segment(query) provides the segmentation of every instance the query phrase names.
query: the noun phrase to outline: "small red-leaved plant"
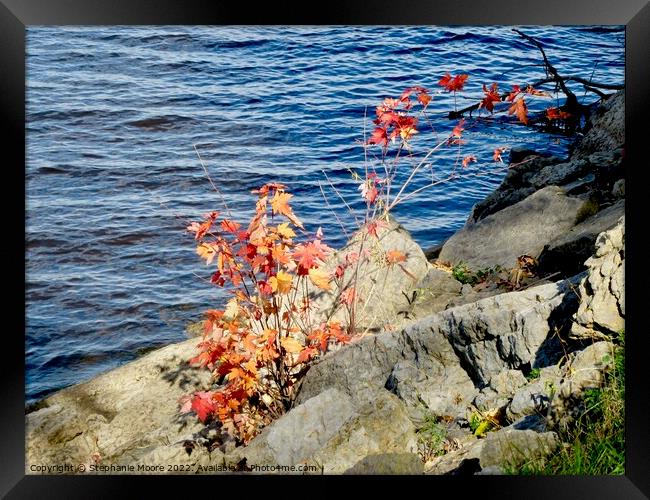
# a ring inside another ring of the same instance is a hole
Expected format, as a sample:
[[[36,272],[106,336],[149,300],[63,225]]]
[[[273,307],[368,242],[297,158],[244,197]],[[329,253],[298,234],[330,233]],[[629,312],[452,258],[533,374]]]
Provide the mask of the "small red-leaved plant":
[[[347,343],[351,338],[346,329],[336,322],[318,323],[312,313],[309,290],[314,288],[328,291],[334,278],[322,267],[331,250],[322,240],[322,230],[306,242],[296,243],[296,231],[304,228],[289,203],[292,196],[283,184],[271,183],[253,192],[258,196],[254,217],[246,227],[215,212],[209,213],[201,223],[192,223],[188,228],[198,242],[197,253],[209,264],[217,265],[210,281],[220,287],[227,287],[231,295],[224,310],[207,310],[203,338],[199,346],[201,353],[189,362],[210,369],[221,384],[216,390],[200,392],[183,399],[181,412],[194,411],[203,422],[213,418],[219,418],[223,429],[245,443],[257,434],[261,428],[291,407],[297,385],[308,363],[327,350],[332,343]]]

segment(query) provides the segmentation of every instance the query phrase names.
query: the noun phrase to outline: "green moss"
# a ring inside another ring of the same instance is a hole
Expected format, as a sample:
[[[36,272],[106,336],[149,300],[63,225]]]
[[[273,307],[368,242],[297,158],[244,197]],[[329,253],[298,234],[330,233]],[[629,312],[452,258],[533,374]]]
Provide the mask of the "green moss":
[[[526,379],[530,381],[536,379],[540,377],[540,369],[538,368],[534,368],[526,375]]]
[[[460,262],[452,268],[452,275],[455,279],[463,284],[467,284],[474,285],[484,281],[490,277],[502,271],[502,267],[498,266],[487,268],[481,268],[474,272],[463,262]]]

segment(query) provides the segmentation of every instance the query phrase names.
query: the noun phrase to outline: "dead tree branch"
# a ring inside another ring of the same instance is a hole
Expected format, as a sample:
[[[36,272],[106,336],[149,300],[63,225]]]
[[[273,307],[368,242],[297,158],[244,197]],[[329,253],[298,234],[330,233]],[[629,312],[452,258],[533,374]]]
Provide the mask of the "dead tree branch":
[[[598,89],[611,90],[620,90],[624,88],[624,85],[609,84],[591,81],[578,76],[561,76],[557,70],[550,62],[540,42],[517,29],[512,28],[514,31],[537,47],[542,55],[547,78],[541,79],[530,84],[525,84],[519,87],[524,88],[530,86],[534,88],[549,83],[555,83],[567,97],[567,101],[560,109],[578,115],[586,115],[588,111],[587,107],[579,104],[574,93],[567,87],[566,82],[573,81],[582,84],[586,90],[595,93],[602,98],[608,95]],[[470,113],[480,108],[480,101],[457,111],[451,111],[447,114],[449,119],[456,119],[461,117],[466,113]],[[506,92],[500,95],[503,102],[508,96],[510,92]]]

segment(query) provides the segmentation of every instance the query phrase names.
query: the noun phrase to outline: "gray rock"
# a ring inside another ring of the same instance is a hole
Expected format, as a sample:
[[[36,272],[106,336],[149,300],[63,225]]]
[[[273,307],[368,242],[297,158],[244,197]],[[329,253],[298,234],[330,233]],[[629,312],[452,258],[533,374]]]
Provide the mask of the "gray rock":
[[[474,303],[450,309],[439,313],[442,321],[438,323],[438,328],[450,341],[463,366],[479,387],[489,384],[491,378],[505,369],[520,369],[529,364],[533,367],[540,367],[556,360],[547,358],[544,354],[544,345],[551,330],[565,328],[573,311],[577,310],[577,299],[571,289],[573,281],[566,281],[538,286],[523,291],[507,293],[484,299]]]
[[[462,284],[458,281],[448,272],[431,267],[425,276],[418,284],[417,288],[414,290],[411,303],[406,318],[419,319],[431,314],[445,309],[451,301],[459,298],[462,293]]]
[[[418,454],[408,453],[399,454],[395,453],[390,454],[374,454],[366,457],[344,472],[347,475],[412,475],[423,474],[424,466]]]
[[[473,405],[479,410],[483,412],[491,411],[505,407],[510,401],[509,397],[505,395],[501,395],[488,386],[481,389],[480,393],[473,399]]]
[[[381,391],[373,402],[364,404],[359,408],[355,417],[348,421],[332,439],[328,442],[326,446],[313,456],[309,463],[314,463],[321,467],[324,474],[340,474],[351,468],[366,456],[377,454],[401,454],[417,452],[417,440],[414,427],[407,414],[404,404],[395,396],[386,391]]]
[[[474,385],[464,369],[460,365],[458,358],[445,336],[433,326],[440,322],[440,317],[432,316],[413,324],[398,332],[385,332],[364,338],[347,346],[336,352],[325,356],[311,367],[304,380],[297,398],[298,402],[305,401],[332,386],[356,398],[372,397],[379,390],[389,389],[414,407],[421,399],[434,414],[455,416],[461,413],[477,392]]]
[[[539,433],[548,431],[548,425],[545,416],[532,414],[521,418],[512,423],[509,427],[513,429],[520,430],[532,430]]]
[[[532,430],[520,430],[509,428],[504,428],[497,431],[488,433],[485,439],[475,440],[466,444],[461,448],[433,460],[425,464],[425,473],[438,475],[447,474],[460,474],[463,467],[471,473],[479,473],[484,469],[487,474],[496,472],[507,466],[517,466],[528,461],[550,455],[557,448],[559,440],[554,432],[539,433]]]
[[[496,375],[492,376],[489,383],[490,387],[495,390],[497,394],[509,396],[513,394],[520,387],[526,384],[527,382],[526,378],[520,370],[512,370],[508,369],[500,372]]]
[[[595,254],[585,262],[588,272],[587,276],[582,280],[578,289],[581,299],[579,308],[574,317],[575,322],[571,330],[572,336],[576,338],[606,338],[624,329],[625,325],[625,272],[625,218],[621,217],[615,227],[602,233],[597,237]]]
[[[510,403],[506,409],[506,416],[510,422],[514,422],[524,417],[534,415],[545,415],[548,409],[554,387],[553,382],[537,380],[525,386],[515,393]]]
[[[311,286],[316,322],[327,319],[348,323],[348,313],[338,300],[341,291],[349,287],[354,287],[359,301],[356,306],[356,321],[358,328],[362,331],[366,329],[376,330],[386,326],[400,324],[404,318],[403,313],[408,310],[413,292],[430,269],[430,265],[420,247],[403,227],[391,218],[386,228],[377,229],[378,238],[357,235],[342,249],[329,258],[324,268],[332,273],[337,266],[345,261],[345,256],[353,253],[368,254],[367,258],[362,257],[357,265],[349,266],[342,280],[340,289],[335,283],[331,292],[325,292]],[[401,251],[407,260],[396,265],[388,265],[386,261],[386,253],[393,250]]]
[[[594,173],[590,173],[585,176],[568,183],[561,186],[568,194],[573,196],[583,194],[589,192],[593,187],[596,180],[596,177]]]
[[[568,197],[560,187],[550,186],[536,192],[524,200],[487,217],[475,224],[467,225],[451,237],[445,244],[439,256],[439,260],[456,264],[464,261],[472,270],[499,265],[506,268],[516,268],[517,257],[524,255],[538,256],[546,244],[569,230],[575,225],[577,216],[585,202],[576,198]]]
[[[589,167],[589,163],[585,158],[546,166],[530,178],[530,184],[537,189],[552,185],[561,186],[578,178],[585,173]]]
[[[472,403],[481,411],[489,411],[505,407],[519,387],[524,385],[528,382],[521,371],[506,369],[491,377],[489,386],[483,388]]]
[[[572,153],[574,158],[587,157],[597,151],[608,151],[616,149],[625,143],[625,102],[624,91],[618,91],[616,94],[605,100],[590,120],[590,127],[588,131],[577,144]]]
[[[626,197],[625,196],[625,180],[623,179],[618,179],[614,184],[612,188],[612,195],[613,197],[618,199]]]
[[[539,156],[534,158],[527,158],[524,164],[512,161],[500,186],[484,199],[476,204],[473,208],[467,223],[468,225],[478,221],[492,214],[523,200],[534,192],[535,188],[530,183],[530,179],[537,173],[545,167],[559,163],[564,160],[556,157],[547,157]]]
[[[485,444],[485,440],[473,438],[464,444],[458,449],[433,459],[424,464],[425,475],[448,475],[453,474],[457,471],[462,468],[463,464],[470,462],[476,462],[476,470],[480,470],[479,462],[482,449]]]
[[[501,467],[506,466],[518,466],[528,461],[545,457],[554,452],[559,443],[557,435],[553,432],[538,433],[532,430],[520,430],[505,428],[496,432],[488,433],[480,453],[479,461],[482,468],[487,468],[493,466]]]
[[[548,274],[559,271],[564,276],[574,275],[585,269],[585,261],[594,253],[594,246],[598,235],[616,225],[625,212],[625,203],[623,199],[613,205],[602,210],[551,241],[544,248],[538,259],[539,263],[538,269],[541,274]]]
[[[398,331],[389,331],[366,337],[325,356],[311,367],[304,380],[297,398],[299,404],[329,388],[335,388],[357,399],[370,398],[384,387],[392,391],[412,407],[423,401],[435,415],[457,417],[464,415],[466,407],[478,394],[477,387],[487,386],[494,377],[495,383],[502,390],[509,390],[497,383],[499,374],[505,370],[522,368],[526,366],[541,366],[548,360],[540,356],[550,331],[564,326],[563,322],[577,307],[575,296],[570,290],[573,283],[568,281],[500,295],[455,308],[427,317]],[[520,374],[514,381],[518,384],[523,381]]]
[[[238,449],[228,459],[237,462],[246,457],[247,465],[273,465],[290,466],[304,462],[325,446],[341,430],[345,423],[356,415],[356,409],[349,396],[335,389],[328,389],[294,408],[267,427],[244,448]]]
[[[565,426],[584,410],[581,404],[585,390],[601,387],[605,380],[606,373],[612,369],[614,362],[614,346],[611,342],[601,341],[593,344],[575,354],[565,370],[565,377],[553,393],[548,414],[548,420],[551,425]]]
[[[29,475],[30,464],[55,463],[87,463],[91,456],[99,456],[101,465],[136,463],[147,455],[164,453],[171,461],[175,457],[182,464],[199,459],[204,462],[210,459],[207,455],[201,458],[201,451],[188,457],[182,444],[203,428],[194,415],[179,416],[179,398],[192,392],[209,388],[211,382],[208,370],[190,368],[186,361],[198,353],[195,338],[151,352],[134,361],[99,376],[87,382],[64,389],[46,398],[42,409],[26,415],[26,470]]]
[[[548,157],[547,153],[541,153],[537,151],[528,148],[516,146],[510,149],[509,156],[509,163],[512,164],[518,163],[522,161],[531,156],[538,157]]]

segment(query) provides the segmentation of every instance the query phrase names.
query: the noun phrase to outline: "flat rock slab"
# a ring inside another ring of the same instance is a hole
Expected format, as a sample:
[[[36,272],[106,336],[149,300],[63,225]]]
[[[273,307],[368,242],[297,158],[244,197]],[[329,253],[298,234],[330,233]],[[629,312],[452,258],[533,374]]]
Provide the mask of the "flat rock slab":
[[[439,260],[453,264],[464,263],[474,270],[499,265],[505,268],[512,268],[516,267],[518,257],[522,255],[538,256],[546,245],[575,226],[579,212],[585,204],[584,200],[567,196],[564,190],[556,186],[549,186],[534,193],[522,201],[489,216],[474,224],[467,225],[448,240],[440,253]]]
[[[331,388],[297,406],[271,424],[246,447],[238,449],[226,458],[230,462],[238,462],[246,458],[246,464],[251,467],[280,465],[285,466],[312,465],[325,474],[340,474],[357,466],[357,470],[372,466],[373,460],[365,464],[359,464],[370,455],[397,454],[411,454],[417,450],[415,429],[407,414],[404,404],[397,397],[385,390],[375,392],[367,402],[355,400],[341,390]]]
[[[43,408],[26,415],[26,472],[31,474],[30,464],[55,463],[87,463],[93,455],[99,454],[101,464],[134,463],[157,447],[172,446],[170,453],[183,452],[183,441],[190,438],[203,427],[193,415],[180,416],[178,401],[180,397],[209,387],[211,375],[208,370],[189,367],[186,361],[198,353],[196,347],[197,339],[191,339],[152,352],[132,362],[97,377],[87,382],[64,389],[43,400]]]

